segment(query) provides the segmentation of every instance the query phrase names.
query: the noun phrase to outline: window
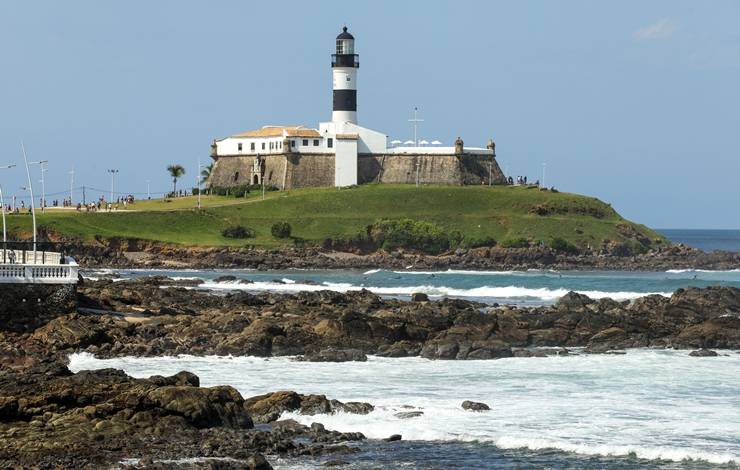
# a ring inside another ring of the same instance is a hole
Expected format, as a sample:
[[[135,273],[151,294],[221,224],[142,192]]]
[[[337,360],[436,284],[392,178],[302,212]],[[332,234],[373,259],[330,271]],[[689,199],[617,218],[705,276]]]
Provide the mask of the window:
[[[328,138],[327,141],[327,147],[329,148],[333,148],[333,138]]]
[[[265,142],[262,142],[261,147],[262,150],[265,150],[266,146]]]
[[[269,149],[272,150],[273,148],[273,142],[270,142],[269,145]]]
[[[238,171],[234,173],[233,181],[236,182],[238,181],[239,177],[239,173]]]
[[[280,149],[282,149],[282,145],[283,147],[282,142],[282,141],[278,143]]]
[[[296,142],[295,140],[291,140],[291,148],[295,148],[296,146]]]
[[[313,146],[319,146],[319,141],[318,139],[314,139],[313,142]]]
[[[302,144],[304,146],[308,146],[309,144],[309,143],[308,139],[303,139]]]
[[[253,141],[251,144],[251,151],[255,151],[255,144]]]
[[[238,151],[241,152],[242,150],[242,143],[238,143]]]

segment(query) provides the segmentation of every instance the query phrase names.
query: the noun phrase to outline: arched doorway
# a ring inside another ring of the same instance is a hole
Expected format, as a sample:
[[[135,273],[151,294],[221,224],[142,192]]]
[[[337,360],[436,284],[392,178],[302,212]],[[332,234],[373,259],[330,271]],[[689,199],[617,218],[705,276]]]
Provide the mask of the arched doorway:
[[[259,175],[255,174],[254,176],[253,174],[253,184],[255,185],[259,184]]]

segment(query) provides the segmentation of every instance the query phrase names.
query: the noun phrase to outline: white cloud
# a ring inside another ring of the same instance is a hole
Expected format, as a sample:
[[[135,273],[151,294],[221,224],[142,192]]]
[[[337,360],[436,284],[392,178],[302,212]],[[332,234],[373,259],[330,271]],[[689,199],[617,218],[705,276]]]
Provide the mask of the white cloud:
[[[633,39],[637,41],[644,41],[667,38],[673,35],[678,28],[677,22],[671,18],[661,18],[656,22],[648,26],[635,31],[632,35]]]

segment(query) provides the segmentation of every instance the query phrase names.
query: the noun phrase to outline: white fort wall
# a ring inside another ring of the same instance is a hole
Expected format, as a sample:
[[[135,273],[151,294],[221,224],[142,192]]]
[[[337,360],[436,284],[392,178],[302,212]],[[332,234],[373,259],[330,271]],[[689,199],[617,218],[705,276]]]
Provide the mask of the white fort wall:
[[[343,187],[356,185],[358,181],[358,141],[354,138],[347,139],[343,138],[337,140],[336,154],[335,159],[335,181],[334,185],[337,187]]]

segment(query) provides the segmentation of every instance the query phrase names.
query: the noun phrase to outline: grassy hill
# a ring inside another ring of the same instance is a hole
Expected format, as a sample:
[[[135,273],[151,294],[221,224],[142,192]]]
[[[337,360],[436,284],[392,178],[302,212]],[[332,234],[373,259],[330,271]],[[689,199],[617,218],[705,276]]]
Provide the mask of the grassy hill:
[[[293,237],[309,244],[321,245],[326,239],[350,238],[366,231],[366,227],[381,219],[410,219],[429,222],[448,232],[458,231],[467,239],[491,238],[504,244],[523,237],[534,243],[558,238],[581,248],[599,246],[606,240],[638,246],[638,239],[645,243],[665,243],[663,237],[646,227],[625,220],[608,205],[594,198],[566,193],[557,193],[522,187],[476,187],[389,185],[364,185],[346,189],[316,188],[267,193],[263,201],[261,194],[252,193],[246,198],[202,197],[203,209],[195,210],[195,197],[180,198],[168,202],[160,200],[136,202],[128,211],[89,213],[48,209],[45,215],[38,214],[38,224],[64,236],[90,240],[116,237],[133,238],[188,245],[280,247],[294,245],[294,239],[279,239],[271,236],[271,226],[278,221],[288,221],[293,229]],[[240,224],[254,230],[255,238],[232,239],[221,236],[222,229]],[[31,226],[30,216],[9,216],[9,228],[17,233],[29,233]]]

